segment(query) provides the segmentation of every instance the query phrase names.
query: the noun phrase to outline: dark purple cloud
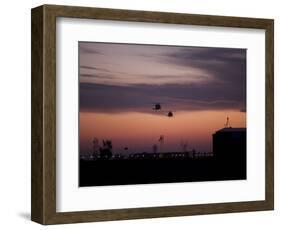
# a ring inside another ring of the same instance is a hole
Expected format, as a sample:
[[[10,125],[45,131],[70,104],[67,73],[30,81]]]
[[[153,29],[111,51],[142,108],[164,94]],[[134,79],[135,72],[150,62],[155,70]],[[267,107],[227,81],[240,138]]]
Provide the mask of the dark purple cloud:
[[[245,107],[243,99],[238,91],[230,91],[226,88],[222,87],[218,84],[182,85],[144,85],[116,86],[96,84],[80,83],[80,111],[112,112],[126,112],[130,111],[147,112],[147,113],[152,112],[153,103],[163,103],[163,109],[177,111],[202,110],[225,109],[234,109],[239,111]]]
[[[137,66],[140,59],[143,63],[148,62],[164,64],[171,69],[190,70],[194,71],[198,70],[211,76],[208,80],[190,82],[182,80],[185,76],[178,73],[172,75],[159,72],[161,74],[153,75],[149,70],[145,71],[146,65],[143,66],[144,71],[134,73],[130,75],[131,69],[125,65],[121,68],[113,70],[107,66],[114,64],[114,59],[110,63],[103,64],[100,60],[104,61],[107,54],[102,52],[103,49],[97,44],[92,47],[89,43],[81,52],[97,54],[92,60],[98,60],[96,63],[80,64],[80,75],[84,80],[80,82],[80,111],[116,112],[134,111],[145,112],[151,112],[152,105],[157,102],[165,104],[167,108],[175,111],[227,109],[234,109],[242,112],[246,112],[246,49],[188,47],[183,47],[150,46],[150,49],[143,45],[145,52],[141,49],[135,50],[137,45],[124,45],[125,50],[120,49],[120,43],[115,54],[121,56],[124,51],[128,57],[124,58],[125,61],[130,59],[130,64]],[[146,83],[135,83],[128,81],[128,84],[110,84],[110,80],[122,79],[123,75],[125,79],[130,79],[130,77],[148,79]],[[172,82],[157,84],[150,79],[164,81],[171,78]],[[111,49],[114,54],[114,44],[111,44]],[[91,70],[91,73],[81,72],[86,70]],[[105,43],[101,43],[102,47],[107,47]],[[186,74],[186,78],[195,76]],[[99,59],[98,55],[104,55]],[[87,81],[87,79],[94,80],[96,81]],[[131,47],[134,48],[130,54]],[[136,60],[134,64],[132,58]],[[93,47],[100,48],[95,50]],[[154,51],[154,47],[158,51]]]
[[[186,66],[190,66],[195,67],[200,69],[204,69],[213,74],[213,75],[217,81],[228,83],[235,83],[234,87],[238,88],[241,87],[246,87],[246,49],[219,48],[196,48],[190,49],[187,51],[184,47],[182,49],[176,52],[163,57],[162,56],[162,61],[166,61],[168,63],[173,63],[176,65]]]

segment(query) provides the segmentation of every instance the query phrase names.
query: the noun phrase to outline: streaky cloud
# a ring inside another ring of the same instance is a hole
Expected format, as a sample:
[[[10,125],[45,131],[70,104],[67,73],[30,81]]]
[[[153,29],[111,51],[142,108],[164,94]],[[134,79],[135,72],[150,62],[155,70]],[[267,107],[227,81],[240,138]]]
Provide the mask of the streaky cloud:
[[[153,103],[159,102],[164,104],[164,110],[184,111],[195,110],[217,110],[230,109],[240,111],[241,108],[245,106],[244,101],[239,94],[240,93],[227,92],[227,90],[220,90],[214,86],[206,85],[203,88],[202,85],[196,87],[189,85],[163,85],[159,86],[153,85],[116,86],[111,85],[80,83],[80,111],[117,112],[126,112],[130,111],[141,112],[145,112],[149,113],[152,112]],[[203,90],[207,94],[201,94]],[[225,95],[222,98],[221,95]]]

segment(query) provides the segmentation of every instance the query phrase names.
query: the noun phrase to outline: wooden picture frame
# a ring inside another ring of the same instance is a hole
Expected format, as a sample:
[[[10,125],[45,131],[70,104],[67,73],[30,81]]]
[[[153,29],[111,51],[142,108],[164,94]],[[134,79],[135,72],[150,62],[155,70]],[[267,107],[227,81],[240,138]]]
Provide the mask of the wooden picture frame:
[[[43,224],[58,224],[84,222],[164,217],[206,214],[224,213],[265,210],[274,210],[274,204],[274,90],[273,72],[274,66],[274,22],[270,19],[247,18],[203,15],[123,10],[96,8],[49,5],[45,5],[32,9],[32,123],[32,190],[31,220]],[[56,17],[66,17],[92,19],[115,20],[138,22],[161,23],[196,25],[228,27],[249,28],[264,29],[266,38],[265,64],[266,68],[266,120],[265,187],[265,200],[255,201],[189,205],[154,207],[89,211],[67,212],[56,212],[56,205],[56,21]]]

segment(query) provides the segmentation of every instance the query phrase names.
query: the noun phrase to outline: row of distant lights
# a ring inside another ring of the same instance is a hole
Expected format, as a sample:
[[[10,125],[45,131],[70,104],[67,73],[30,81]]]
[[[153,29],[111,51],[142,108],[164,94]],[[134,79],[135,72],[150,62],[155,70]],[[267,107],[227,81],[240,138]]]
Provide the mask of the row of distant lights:
[[[186,157],[187,155],[193,157],[191,156],[198,157],[204,157],[213,156],[213,153],[191,153],[193,154],[187,153],[182,153],[178,154],[170,154],[169,157],[177,158],[182,157]],[[147,156],[146,154],[133,154],[129,155],[129,158],[143,158]],[[160,157],[158,158],[163,158],[167,157],[167,155],[165,156],[164,154],[164,156],[160,154],[153,154],[153,158]],[[115,155],[113,155],[112,158],[119,159],[123,157],[123,155],[117,154]],[[88,155],[87,157],[85,156],[81,158],[89,158],[91,159],[96,158],[100,158],[100,156],[95,157],[92,155]],[[105,156],[105,158],[109,158],[107,157]]]
[[[157,154],[153,154],[153,156],[154,158],[159,157],[161,158],[162,157],[164,158],[168,156],[171,157],[184,157],[187,155],[185,154],[170,154],[164,155],[166,154],[162,155],[161,153]],[[141,154],[132,154],[128,157],[133,158],[139,158],[148,156],[151,157],[151,155]]]

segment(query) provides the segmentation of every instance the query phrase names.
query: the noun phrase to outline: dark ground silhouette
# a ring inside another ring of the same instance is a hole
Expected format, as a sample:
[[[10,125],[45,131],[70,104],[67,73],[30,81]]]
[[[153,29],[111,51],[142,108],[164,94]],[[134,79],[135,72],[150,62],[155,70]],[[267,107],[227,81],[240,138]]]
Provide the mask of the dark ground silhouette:
[[[213,134],[213,154],[210,156],[196,157],[187,155],[177,158],[171,156],[177,154],[179,155],[183,153],[166,153],[166,157],[162,157],[150,158],[154,153],[148,153],[139,158],[112,159],[110,152],[112,146],[112,142],[104,142],[104,146],[101,151],[103,157],[99,159],[91,160],[80,159],[79,170],[79,186],[123,185],[128,184],[168,183],[177,182],[209,181],[230,180],[235,180],[246,179],[246,128],[225,128],[218,131]]]
[[[79,186],[85,186],[110,185],[138,184],[157,183],[184,182],[197,181],[231,180],[246,179],[246,160],[236,159],[222,160],[215,158],[206,158],[204,159],[159,159],[155,160],[151,159],[133,160],[129,159],[123,160],[111,160],[89,161],[80,160],[80,180]]]

